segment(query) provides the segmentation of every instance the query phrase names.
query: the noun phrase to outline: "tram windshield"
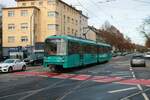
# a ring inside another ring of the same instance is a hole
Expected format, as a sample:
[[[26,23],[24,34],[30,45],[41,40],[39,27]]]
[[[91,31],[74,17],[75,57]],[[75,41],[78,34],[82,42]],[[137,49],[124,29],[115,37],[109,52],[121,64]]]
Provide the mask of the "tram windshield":
[[[47,39],[45,42],[45,54],[48,55],[66,55],[66,44],[67,44],[65,40],[61,39]]]

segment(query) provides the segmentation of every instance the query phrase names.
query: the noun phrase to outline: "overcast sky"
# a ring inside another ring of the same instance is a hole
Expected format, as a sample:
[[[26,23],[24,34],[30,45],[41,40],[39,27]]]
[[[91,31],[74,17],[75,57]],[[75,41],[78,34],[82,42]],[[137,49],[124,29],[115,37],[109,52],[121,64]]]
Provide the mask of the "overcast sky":
[[[143,34],[142,36],[137,30],[137,29],[141,23],[142,24],[143,19],[150,15],[150,10],[149,12],[150,6],[150,1],[148,0],[62,0],[74,6],[79,9],[83,10],[84,14],[88,15],[89,19],[89,25],[92,25],[98,28],[107,20],[108,21],[119,29],[124,35],[129,36],[132,40],[134,42],[140,44],[144,44]],[[7,6],[14,6],[17,4],[13,1],[15,0],[0,0],[0,4],[3,4]]]

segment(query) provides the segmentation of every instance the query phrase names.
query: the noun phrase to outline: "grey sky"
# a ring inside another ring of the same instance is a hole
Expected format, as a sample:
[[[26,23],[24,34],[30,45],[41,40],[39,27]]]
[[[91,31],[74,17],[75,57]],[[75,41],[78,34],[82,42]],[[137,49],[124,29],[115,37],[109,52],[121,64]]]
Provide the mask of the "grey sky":
[[[83,10],[84,14],[88,15],[89,17],[89,25],[93,25],[98,28],[107,20],[112,24],[118,28],[121,32],[130,37],[131,37],[132,41],[139,44],[144,44],[144,42],[143,35],[142,35],[137,31],[137,27],[141,24],[143,19],[150,15],[150,10],[149,12],[150,6],[150,1],[148,0],[112,0],[108,0],[112,2],[106,2],[104,1],[109,1],[107,0],[63,0],[66,2],[74,6],[76,6],[76,8]],[[0,4],[3,4],[9,6],[15,6],[15,4],[14,0],[0,0]],[[102,3],[98,3],[101,2],[102,2]]]

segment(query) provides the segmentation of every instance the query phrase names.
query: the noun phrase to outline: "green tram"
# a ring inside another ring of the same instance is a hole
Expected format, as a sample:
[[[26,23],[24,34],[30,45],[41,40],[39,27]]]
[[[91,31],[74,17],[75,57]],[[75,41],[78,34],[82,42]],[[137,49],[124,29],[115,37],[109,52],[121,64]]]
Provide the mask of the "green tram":
[[[45,45],[44,47],[45,51],[44,63],[44,67],[51,67],[49,68],[53,71],[56,71],[69,68],[73,68],[81,66],[85,66],[86,65],[98,63],[108,61],[110,60],[112,56],[111,51],[111,46],[107,44],[102,43],[98,43],[94,41],[70,36],[62,35],[64,36],[49,36],[45,41]]]

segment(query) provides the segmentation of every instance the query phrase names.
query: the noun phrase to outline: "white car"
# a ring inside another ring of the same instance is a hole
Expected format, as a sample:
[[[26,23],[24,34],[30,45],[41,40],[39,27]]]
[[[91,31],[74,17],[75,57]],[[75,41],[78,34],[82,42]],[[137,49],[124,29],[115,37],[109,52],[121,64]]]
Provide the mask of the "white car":
[[[148,52],[145,54],[145,58],[150,58],[150,52]]]
[[[16,59],[8,59],[6,60],[2,63],[0,63],[0,72],[10,72],[20,70],[25,71],[26,70],[26,66],[25,62],[20,61],[22,60]]]
[[[146,64],[145,59],[143,55],[134,55],[131,60],[131,62],[130,62],[132,67],[136,67],[137,66],[142,67],[146,67]]]

